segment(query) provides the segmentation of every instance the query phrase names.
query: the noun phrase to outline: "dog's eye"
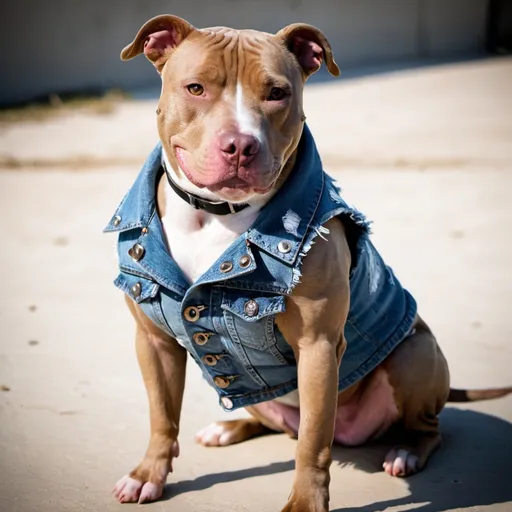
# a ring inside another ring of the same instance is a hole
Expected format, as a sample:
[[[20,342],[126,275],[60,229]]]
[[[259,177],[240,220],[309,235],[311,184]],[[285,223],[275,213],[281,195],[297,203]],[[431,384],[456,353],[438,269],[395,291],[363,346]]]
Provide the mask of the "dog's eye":
[[[279,101],[283,99],[287,96],[287,92],[285,89],[278,87],[272,87],[272,88],[268,97],[268,101]]]
[[[204,92],[204,88],[200,84],[194,83],[189,85],[188,84],[187,88],[190,93],[195,96],[199,96],[203,94]]]

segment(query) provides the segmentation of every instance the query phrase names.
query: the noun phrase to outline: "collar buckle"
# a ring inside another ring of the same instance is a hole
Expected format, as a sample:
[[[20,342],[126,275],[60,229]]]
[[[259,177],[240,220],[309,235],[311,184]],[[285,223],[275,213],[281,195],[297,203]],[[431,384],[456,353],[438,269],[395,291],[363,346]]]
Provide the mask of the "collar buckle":
[[[190,194],[188,194],[189,199],[189,203],[192,207],[196,209],[200,209],[200,205],[197,200],[197,199],[194,195]]]

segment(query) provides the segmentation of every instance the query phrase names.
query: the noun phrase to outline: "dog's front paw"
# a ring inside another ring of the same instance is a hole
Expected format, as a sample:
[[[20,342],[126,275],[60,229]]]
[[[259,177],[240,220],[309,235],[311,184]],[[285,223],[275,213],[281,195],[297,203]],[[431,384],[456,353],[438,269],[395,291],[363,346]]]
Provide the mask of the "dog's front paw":
[[[281,512],[328,512],[328,507],[322,505],[318,503],[291,498]]]
[[[143,460],[140,465],[129,474],[121,478],[116,484],[113,490],[113,494],[120,503],[138,502],[139,504],[154,501],[161,498],[168,473],[172,471],[172,458],[179,456],[179,446],[177,440],[166,445],[161,443],[159,452],[150,449]]]
[[[282,511],[283,512],[328,512],[328,505],[329,499],[327,490],[324,492],[320,491],[316,493],[310,491],[308,492],[304,492],[297,495],[294,491]]]
[[[113,493],[116,499],[121,503],[139,502],[139,504],[157,500],[162,496],[164,483],[160,484],[149,482],[143,482],[126,475],[117,482],[114,488]]]

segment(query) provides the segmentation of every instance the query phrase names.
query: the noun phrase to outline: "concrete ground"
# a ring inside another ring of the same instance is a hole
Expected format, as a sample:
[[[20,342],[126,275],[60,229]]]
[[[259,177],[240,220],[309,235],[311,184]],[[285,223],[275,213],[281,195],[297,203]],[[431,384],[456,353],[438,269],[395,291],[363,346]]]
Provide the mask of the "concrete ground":
[[[133,323],[112,280],[116,277],[115,236],[100,233],[156,140],[154,121],[155,100],[122,103],[111,115],[65,115],[42,121],[0,125],[0,220],[4,237],[0,258],[3,273],[0,318],[0,512],[119,511],[136,507],[118,504],[109,494],[114,482],[140,461],[148,438],[147,401],[134,354]],[[401,72],[311,86],[306,92],[306,113],[328,169],[336,175],[346,198],[374,220],[374,242],[419,302],[421,312],[433,328],[450,363],[453,384],[462,388],[512,385],[512,324],[509,317],[512,304],[511,244],[512,206],[512,59],[499,59]],[[423,473],[406,480],[391,478],[382,472],[383,444],[360,448],[334,448],[330,510],[337,512],[407,511],[436,512],[458,510],[503,512],[512,510],[512,482],[508,466],[512,457],[512,397],[485,403],[446,408],[441,417],[445,442]],[[213,420],[244,415],[223,413],[196,367],[190,361],[181,430],[181,453],[162,500],[144,507],[151,511],[277,511],[284,505],[292,483],[296,442],[280,434],[225,448],[205,448],[194,444],[193,433]]]

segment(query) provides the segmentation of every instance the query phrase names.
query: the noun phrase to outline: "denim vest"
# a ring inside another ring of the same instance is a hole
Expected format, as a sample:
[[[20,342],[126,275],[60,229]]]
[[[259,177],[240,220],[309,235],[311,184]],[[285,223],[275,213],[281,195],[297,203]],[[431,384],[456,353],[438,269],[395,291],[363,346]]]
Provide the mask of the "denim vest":
[[[261,211],[253,226],[243,233],[195,283],[190,286],[167,250],[161,222],[156,210],[156,185],[161,172],[162,145],[157,145],[147,160],[134,184],[122,201],[105,231],[119,233],[118,243],[119,273],[115,285],[129,295],[158,327],[179,341],[201,368],[205,378],[218,392],[220,405],[227,411],[279,397],[297,389],[297,365],[292,349],[276,326],[275,317],[286,310],[286,298],[300,281],[302,264],[316,237],[329,234],[323,224],[337,215],[344,224],[352,256],[350,279],[350,308],[345,327],[347,347],[339,369],[339,391],[345,389],[375,368],[410,332],[416,313],[416,301],[401,285],[369,240],[368,224],[362,214],[344,203],[334,182],[324,171],[312,136],[306,126],[299,146],[296,166],[280,190]]]

